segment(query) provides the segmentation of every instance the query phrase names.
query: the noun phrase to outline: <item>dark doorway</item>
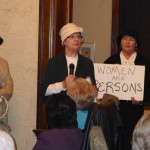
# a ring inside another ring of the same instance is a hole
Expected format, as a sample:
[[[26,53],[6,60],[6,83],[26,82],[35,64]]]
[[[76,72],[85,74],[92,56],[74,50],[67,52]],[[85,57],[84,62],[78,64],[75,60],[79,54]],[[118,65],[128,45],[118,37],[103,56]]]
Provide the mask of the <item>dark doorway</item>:
[[[67,23],[72,21],[72,14],[73,0],[62,0],[64,1],[58,0],[40,0],[39,3],[39,39],[38,58],[38,72],[37,99],[37,126],[36,124],[37,129],[47,129],[46,113],[45,111],[46,103],[41,99],[39,91],[39,86],[44,74],[47,64],[49,59],[64,50],[64,49],[61,44],[61,41],[59,35],[59,31],[62,26]],[[38,134],[38,130],[34,130],[34,132]]]
[[[135,29],[139,31],[139,34],[142,45],[141,53],[145,56],[150,60],[150,52],[149,48],[150,38],[150,0],[120,0],[119,9],[119,32],[125,30],[123,29],[128,28],[130,27]]]

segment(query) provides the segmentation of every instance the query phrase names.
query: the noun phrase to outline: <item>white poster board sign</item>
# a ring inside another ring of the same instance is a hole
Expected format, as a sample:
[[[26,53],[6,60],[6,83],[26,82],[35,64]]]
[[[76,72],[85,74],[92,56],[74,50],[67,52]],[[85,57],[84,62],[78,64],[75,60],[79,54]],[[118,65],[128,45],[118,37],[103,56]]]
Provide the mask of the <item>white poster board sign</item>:
[[[99,88],[98,97],[96,98],[100,99],[99,98],[101,99],[104,93],[108,93],[116,96],[121,100],[131,100],[131,97],[133,97],[137,100],[141,101],[143,100],[144,86],[145,67],[146,66],[132,65],[128,65],[110,64],[100,64],[96,63],[94,64],[96,83],[98,90]]]

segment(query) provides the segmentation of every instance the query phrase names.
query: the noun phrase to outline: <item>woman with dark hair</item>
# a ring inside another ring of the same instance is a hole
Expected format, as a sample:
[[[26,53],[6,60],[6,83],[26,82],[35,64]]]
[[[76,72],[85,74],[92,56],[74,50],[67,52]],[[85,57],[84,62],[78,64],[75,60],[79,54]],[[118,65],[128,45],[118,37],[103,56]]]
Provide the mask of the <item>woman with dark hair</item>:
[[[149,77],[150,73],[150,64],[149,60],[139,53],[139,48],[141,48],[141,44],[138,36],[138,32],[137,31],[130,28],[131,29],[126,29],[122,34],[118,36],[118,44],[119,46],[118,50],[119,52],[116,54],[108,58],[104,63],[109,64],[113,64],[132,65],[141,65],[145,66],[145,75],[144,94],[144,98],[142,102],[141,102],[137,100],[133,97],[132,96],[130,100],[120,100],[119,105],[119,111],[124,125],[123,130],[123,140],[124,144],[122,150],[130,150],[131,148],[131,140],[133,131],[136,124],[139,119],[140,119],[144,112],[144,103],[149,100],[150,96],[149,92],[150,88],[150,81]]]
[[[80,150],[81,143],[82,139],[82,132],[78,127],[77,129],[78,125],[76,115],[76,105],[74,101],[68,96],[65,94],[60,94],[53,94],[52,96],[48,97],[48,102],[46,108],[47,120],[48,124],[48,128],[49,130],[43,132],[38,136],[38,140],[33,149],[34,150]]]
[[[48,124],[48,129],[59,128],[57,129],[70,128],[77,128],[78,126],[78,125],[76,117],[76,105],[74,101],[68,96],[66,96],[63,94],[55,94],[51,96],[53,97],[49,97],[46,109],[47,120]]]

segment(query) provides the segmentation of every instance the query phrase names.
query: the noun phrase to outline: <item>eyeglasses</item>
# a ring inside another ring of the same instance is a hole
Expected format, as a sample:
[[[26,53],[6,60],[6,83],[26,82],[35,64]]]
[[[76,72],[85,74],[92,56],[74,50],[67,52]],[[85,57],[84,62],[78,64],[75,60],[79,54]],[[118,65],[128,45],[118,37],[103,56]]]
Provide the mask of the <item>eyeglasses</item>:
[[[84,38],[80,35],[76,35],[78,36],[72,35],[71,35],[66,38],[73,40],[77,38],[77,39],[82,40]]]

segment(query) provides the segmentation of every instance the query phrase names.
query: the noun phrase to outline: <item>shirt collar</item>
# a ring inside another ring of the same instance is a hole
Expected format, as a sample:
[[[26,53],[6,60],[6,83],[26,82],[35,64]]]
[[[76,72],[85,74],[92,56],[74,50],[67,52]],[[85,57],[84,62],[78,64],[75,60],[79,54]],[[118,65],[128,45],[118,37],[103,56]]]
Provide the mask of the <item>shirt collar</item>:
[[[134,61],[135,61],[137,54],[137,52],[133,53],[129,59],[126,59],[126,58],[122,52],[121,50],[120,56],[121,60],[121,64],[124,65],[135,65]]]

